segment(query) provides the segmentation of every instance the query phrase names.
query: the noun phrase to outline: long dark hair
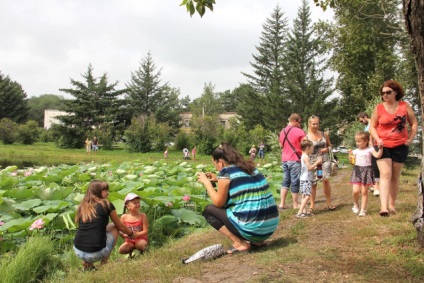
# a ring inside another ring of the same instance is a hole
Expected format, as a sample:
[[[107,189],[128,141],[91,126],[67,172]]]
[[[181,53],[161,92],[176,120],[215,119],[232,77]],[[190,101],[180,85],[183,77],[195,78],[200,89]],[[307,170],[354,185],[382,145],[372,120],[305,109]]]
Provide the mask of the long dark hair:
[[[84,223],[91,222],[96,216],[95,204],[100,203],[106,211],[107,207],[109,203],[108,200],[102,198],[102,191],[109,190],[109,186],[107,182],[99,180],[92,180],[90,183],[85,195],[82,201],[78,207],[77,212],[75,217],[75,221],[78,225],[80,218]]]
[[[218,161],[220,159],[224,160],[227,164],[231,165],[235,165],[237,166],[243,171],[249,174],[249,175],[253,175],[254,174],[255,166],[254,162],[251,160],[247,160],[227,142],[222,142],[220,146],[214,150],[213,154],[212,152],[212,157],[214,161]]]

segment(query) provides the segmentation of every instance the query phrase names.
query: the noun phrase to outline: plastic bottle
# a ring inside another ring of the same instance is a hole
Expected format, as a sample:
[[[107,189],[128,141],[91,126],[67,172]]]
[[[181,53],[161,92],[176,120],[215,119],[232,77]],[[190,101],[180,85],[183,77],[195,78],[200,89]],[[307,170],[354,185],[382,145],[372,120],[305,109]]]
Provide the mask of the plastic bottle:
[[[317,171],[316,170],[317,174],[317,178],[320,179],[323,177],[322,164],[318,164],[316,169]]]
[[[356,162],[355,157],[352,152],[352,150],[349,150],[349,156],[348,156],[350,164],[353,165],[355,165]]]

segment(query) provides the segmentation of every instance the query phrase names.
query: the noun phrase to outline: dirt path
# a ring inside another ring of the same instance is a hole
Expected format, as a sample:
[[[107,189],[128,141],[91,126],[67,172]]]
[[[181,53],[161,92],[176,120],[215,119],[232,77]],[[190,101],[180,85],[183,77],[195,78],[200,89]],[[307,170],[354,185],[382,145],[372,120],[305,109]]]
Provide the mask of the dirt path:
[[[325,210],[325,199],[322,193],[322,188],[320,184],[318,190],[316,215],[307,219],[296,219],[295,210],[289,209],[283,212],[279,228],[270,240],[267,247],[249,254],[225,256],[217,260],[200,265],[202,269],[200,277],[194,278],[183,277],[175,278],[173,282],[372,282],[422,282],[424,275],[418,280],[407,271],[396,265],[396,261],[388,260],[400,247],[393,247],[391,242],[396,236],[398,229],[413,229],[409,219],[414,209],[414,195],[416,188],[413,182],[403,181],[401,187],[401,193],[399,198],[398,215],[385,218],[379,217],[379,198],[369,195],[368,216],[359,218],[351,212],[352,203],[351,188],[348,182],[350,169],[339,170],[339,175],[333,178],[331,182],[333,195],[333,202],[337,207],[336,211]]]

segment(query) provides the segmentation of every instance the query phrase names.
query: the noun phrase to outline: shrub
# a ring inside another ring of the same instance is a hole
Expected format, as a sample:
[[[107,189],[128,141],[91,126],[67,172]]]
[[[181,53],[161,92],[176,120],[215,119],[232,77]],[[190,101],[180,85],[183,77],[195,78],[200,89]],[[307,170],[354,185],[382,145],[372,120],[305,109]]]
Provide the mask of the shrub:
[[[40,132],[37,121],[29,121],[25,124],[19,125],[17,131],[17,140],[21,142],[23,144],[32,144],[37,140],[40,133]]]
[[[17,124],[8,118],[4,118],[0,120],[0,140],[5,144],[12,144],[16,141],[17,137],[16,134],[16,130]]]

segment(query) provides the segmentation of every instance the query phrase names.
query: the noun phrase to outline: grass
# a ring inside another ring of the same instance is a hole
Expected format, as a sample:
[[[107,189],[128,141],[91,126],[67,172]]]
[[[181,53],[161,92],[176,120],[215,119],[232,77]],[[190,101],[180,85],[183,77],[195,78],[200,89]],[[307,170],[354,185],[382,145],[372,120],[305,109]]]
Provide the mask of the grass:
[[[281,214],[279,228],[269,240],[268,246],[249,254],[226,256],[210,262],[198,262],[182,266],[180,259],[186,257],[207,246],[219,243],[229,246],[230,242],[211,228],[200,229],[188,236],[171,242],[160,248],[150,248],[147,253],[132,260],[128,260],[114,251],[109,263],[95,272],[81,272],[81,263],[77,260],[70,247],[62,257],[65,273],[56,272],[45,282],[280,282],[396,282],[422,282],[424,278],[424,269],[423,248],[419,246],[415,229],[412,224],[410,218],[416,207],[417,195],[416,181],[420,169],[413,161],[402,171],[401,188],[397,204],[398,214],[387,218],[379,218],[379,199],[369,195],[368,217],[357,218],[351,211],[352,200],[349,182],[350,169],[341,169],[338,176],[334,177],[331,182],[334,202],[339,208],[335,211],[324,210],[325,203],[321,186],[318,187],[317,212],[314,217],[306,219],[295,218],[296,210],[288,209]],[[162,158],[162,153],[133,155],[122,151],[116,155],[112,152],[101,151],[93,158],[117,159],[121,160],[136,159],[146,160]],[[56,149],[51,145],[46,145],[56,153],[46,152],[40,155],[47,156],[64,155],[72,157],[78,156],[82,159],[86,156],[84,150],[74,151]],[[23,155],[24,149],[15,146],[9,148],[15,156]],[[171,151],[170,160],[181,160],[182,153],[178,151]],[[197,162],[210,163],[210,156],[200,156]],[[37,144],[31,149],[33,153],[43,146]],[[5,146],[0,146],[0,153],[3,154]]]
[[[267,247],[250,254],[227,256],[208,262],[198,262],[188,265],[181,265],[180,259],[190,255],[204,247],[218,243],[230,245],[229,241],[212,229],[202,229],[182,239],[174,241],[159,249],[151,250],[143,256],[130,261],[118,256],[110,263],[110,267],[101,269],[95,273],[70,272],[62,281],[67,282],[93,281],[106,282],[241,282],[416,282],[422,282],[424,278],[424,261],[422,256],[424,249],[420,247],[416,239],[416,232],[409,219],[416,206],[416,185],[413,181],[420,170],[416,167],[412,169],[405,169],[403,173],[398,205],[399,214],[382,219],[378,214],[379,208],[379,198],[369,197],[368,217],[359,218],[351,212],[351,188],[348,182],[350,174],[350,169],[342,169],[339,175],[332,180],[334,202],[339,208],[335,211],[324,210],[325,202],[323,196],[318,194],[317,213],[313,218],[299,219],[295,217],[296,211],[289,209],[284,211],[280,218],[280,226],[271,238]]]

